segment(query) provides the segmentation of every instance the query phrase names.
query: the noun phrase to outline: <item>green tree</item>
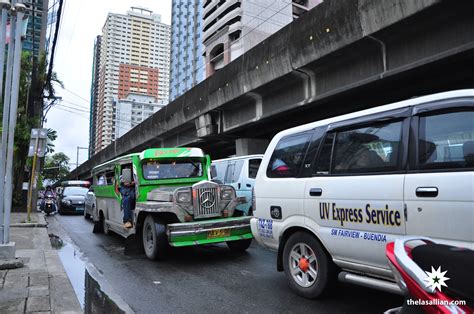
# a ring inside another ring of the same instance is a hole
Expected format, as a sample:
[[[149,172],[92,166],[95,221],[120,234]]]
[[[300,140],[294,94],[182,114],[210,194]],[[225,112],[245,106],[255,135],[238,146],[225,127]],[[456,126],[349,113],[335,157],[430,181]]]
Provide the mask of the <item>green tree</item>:
[[[45,161],[44,167],[42,173],[41,173],[43,180],[50,180],[55,182],[64,178],[69,174],[69,162],[70,160],[68,156],[61,152],[54,154],[50,156],[46,156]]]
[[[54,94],[53,82],[57,83],[63,88],[63,83],[58,79],[56,73],[53,72],[49,81],[47,74],[48,65],[45,53],[43,53],[35,60],[30,52],[22,52],[20,79],[20,86],[18,108],[17,125],[15,131],[14,162],[13,168],[14,178],[14,205],[21,205],[22,199],[22,182],[28,181],[25,171],[25,166],[31,162],[28,158],[28,153],[31,128],[38,128],[42,126],[43,113],[47,107],[53,106],[57,99]],[[51,143],[57,138],[57,133],[53,130],[49,130],[48,135],[48,152],[54,152],[54,144]],[[3,104],[0,105],[0,121],[3,110]],[[49,100],[45,105],[45,99]]]

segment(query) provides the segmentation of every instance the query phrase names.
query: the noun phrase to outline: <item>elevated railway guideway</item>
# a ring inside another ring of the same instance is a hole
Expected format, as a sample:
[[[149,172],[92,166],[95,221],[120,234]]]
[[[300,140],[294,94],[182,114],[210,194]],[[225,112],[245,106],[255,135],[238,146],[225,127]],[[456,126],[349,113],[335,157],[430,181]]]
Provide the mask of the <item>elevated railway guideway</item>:
[[[178,98],[71,172],[70,178],[87,178],[94,166],[121,155],[151,147],[193,146],[202,148],[215,159],[235,154],[261,153],[272,136],[282,129],[345,113],[431,93],[474,86],[474,5],[474,1],[404,0],[340,0],[324,2],[268,38]]]

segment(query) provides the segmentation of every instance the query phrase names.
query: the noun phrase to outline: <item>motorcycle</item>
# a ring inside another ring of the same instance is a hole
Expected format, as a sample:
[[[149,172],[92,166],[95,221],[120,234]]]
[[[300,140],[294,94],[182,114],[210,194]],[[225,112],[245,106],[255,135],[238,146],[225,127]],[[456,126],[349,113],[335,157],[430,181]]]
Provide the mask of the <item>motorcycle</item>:
[[[431,239],[423,237],[404,237],[386,245],[386,255],[397,283],[406,297],[404,306],[387,311],[387,313],[474,313],[474,251],[466,248],[462,248],[436,243]]]
[[[50,213],[56,212],[56,201],[53,195],[45,195],[44,198],[43,212],[47,215],[52,214]]]

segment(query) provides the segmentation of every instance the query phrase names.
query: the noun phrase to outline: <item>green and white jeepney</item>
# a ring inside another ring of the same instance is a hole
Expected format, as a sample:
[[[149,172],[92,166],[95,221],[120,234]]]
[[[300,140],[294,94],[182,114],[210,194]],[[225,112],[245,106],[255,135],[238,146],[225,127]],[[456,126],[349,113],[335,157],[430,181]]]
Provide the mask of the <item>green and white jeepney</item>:
[[[126,238],[136,234],[136,239],[140,239],[148,258],[157,259],[165,257],[167,248],[225,242],[231,250],[243,251],[249,247],[252,237],[249,216],[234,217],[234,210],[236,206],[247,201],[237,197],[233,187],[210,181],[210,157],[198,148],[152,148],[139,153],[123,156],[93,168],[93,187],[96,200],[93,212],[93,219],[95,223],[94,232],[103,232],[107,234],[112,231]],[[133,215],[133,227],[129,229],[123,227],[123,211],[121,210],[120,179],[123,169],[132,169],[136,195],[136,205]]]

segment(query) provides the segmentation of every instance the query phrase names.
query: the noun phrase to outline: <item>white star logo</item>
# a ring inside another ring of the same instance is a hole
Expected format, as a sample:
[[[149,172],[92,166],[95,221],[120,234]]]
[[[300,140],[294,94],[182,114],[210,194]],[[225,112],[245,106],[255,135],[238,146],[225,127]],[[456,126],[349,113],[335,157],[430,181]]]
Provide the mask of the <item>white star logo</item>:
[[[446,283],[445,282],[451,278],[445,277],[445,275],[447,271],[442,272],[441,270],[441,266],[440,265],[436,271],[432,265],[431,269],[431,272],[426,271],[427,277],[425,280],[427,282],[426,287],[431,287],[433,291],[437,288],[440,292],[441,290],[442,285],[443,286],[447,287]]]

